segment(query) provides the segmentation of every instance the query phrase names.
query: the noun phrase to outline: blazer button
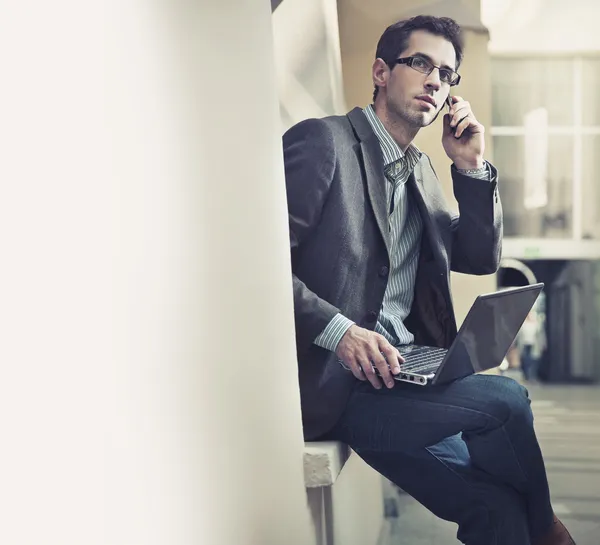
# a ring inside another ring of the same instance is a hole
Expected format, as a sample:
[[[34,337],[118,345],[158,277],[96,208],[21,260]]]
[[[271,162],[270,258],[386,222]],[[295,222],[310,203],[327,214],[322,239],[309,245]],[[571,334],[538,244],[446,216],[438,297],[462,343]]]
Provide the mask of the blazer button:
[[[389,273],[389,268],[386,266],[382,266],[379,271],[379,276],[382,277],[387,277]]]
[[[377,313],[373,311],[368,311],[365,318],[367,323],[373,323],[377,321],[378,315]]]

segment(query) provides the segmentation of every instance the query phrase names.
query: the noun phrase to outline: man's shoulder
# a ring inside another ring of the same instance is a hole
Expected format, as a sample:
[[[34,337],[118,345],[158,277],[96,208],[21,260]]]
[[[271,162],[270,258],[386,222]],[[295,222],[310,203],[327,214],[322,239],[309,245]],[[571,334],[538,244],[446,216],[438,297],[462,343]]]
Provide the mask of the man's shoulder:
[[[302,131],[319,131],[335,133],[349,133],[353,130],[349,119],[347,115],[332,115],[318,118],[314,117],[305,119],[298,122],[287,129],[286,133]]]
[[[336,154],[344,154],[352,149],[359,140],[354,130],[353,125],[347,115],[333,115],[319,118],[309,118],[301,121],[292,126],[284,133],[283,138],[284,148],[300,143],[304,146],[308,146],[315,153],[327,154],[333,152]]]

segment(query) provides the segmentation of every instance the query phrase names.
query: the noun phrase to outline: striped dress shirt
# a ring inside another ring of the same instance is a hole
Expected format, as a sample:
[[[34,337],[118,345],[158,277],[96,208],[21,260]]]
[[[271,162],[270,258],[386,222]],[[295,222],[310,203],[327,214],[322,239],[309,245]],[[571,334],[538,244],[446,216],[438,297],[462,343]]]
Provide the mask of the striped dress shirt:
[[[371,104],[363,111],[378,139],[383,153],[387,203],[390,234],[390,272],[381,310],[374,330],[381,334],[393,345],[413,343],[414,337],[405,327],[404,320],[409,314],[413,302],[415,279],[418,266],[422,229],[422,221],[418,208],[414,205],[410,194],[407,190],[406,182],[423,154],[412,144],[403,152],[377,116]],[[339,342],[349,328],[354,322],[341,314],[337,314],[313,343],[334,352]],[[478,172],[469,172],[472,177],[483,179],[491,179],[487,165]]]

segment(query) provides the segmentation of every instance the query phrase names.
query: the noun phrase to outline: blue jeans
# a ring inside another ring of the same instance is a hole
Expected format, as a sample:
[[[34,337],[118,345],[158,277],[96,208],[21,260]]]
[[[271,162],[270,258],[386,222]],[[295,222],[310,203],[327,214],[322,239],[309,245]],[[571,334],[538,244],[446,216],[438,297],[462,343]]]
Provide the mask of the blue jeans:
[[[533,418],[526,389],[511,379],[499,376],[473,375],[449,384],[431,387],[424,387],[398,382],[393,389],[376,390],[369,383],[357,382],[344,413],[329,437],[349,444],[355,452],[377,471],[396,484],[439,517],[459,524],[457,539],[468,545],[528,545],[552,526],[553,516],[546,473],[541,451],[533,428]]]

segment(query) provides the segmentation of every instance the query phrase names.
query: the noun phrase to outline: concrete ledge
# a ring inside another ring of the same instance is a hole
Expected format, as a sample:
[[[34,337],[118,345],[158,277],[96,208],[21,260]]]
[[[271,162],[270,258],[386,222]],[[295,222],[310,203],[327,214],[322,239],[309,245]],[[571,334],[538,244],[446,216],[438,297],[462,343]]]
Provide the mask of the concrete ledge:
[[[335,441],[305,442],[304,457],[304,477],[309,510],[315,538],[315,545],[378,545],[383,534],[384,514],[383,478],[369,466],[345,444]]]
[[[306,442],[303,456],[305,484],[306,488],[314,488],[332,486],[336,480],[349,457],[350,453],[349,447],[341,442],[331,441],[325,441],[321,442]]]

